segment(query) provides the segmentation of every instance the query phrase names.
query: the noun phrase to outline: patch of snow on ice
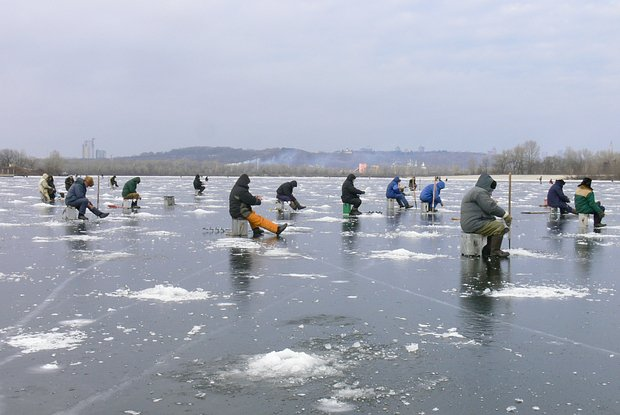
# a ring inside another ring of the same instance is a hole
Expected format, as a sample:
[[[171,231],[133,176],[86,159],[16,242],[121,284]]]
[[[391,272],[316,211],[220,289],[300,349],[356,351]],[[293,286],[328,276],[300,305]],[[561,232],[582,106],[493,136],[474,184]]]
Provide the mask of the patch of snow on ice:
[[[400,249],[390,250],[371,251],[369,258],[385,259],[402,260],[426,260],[447,257],[446,255],[417,253],[401,248]]]
[[[70,320],[64,320],[59,322],[60,325],[74,327],[81,327],[89,325],[95,322],[95,320],[89,319],[74,319]]]
[[[248,239],[238,238],[223,238],[217,240],[213,242],[213,246],[217,248],[230,248],[253,249],[260,249],[261,245],[257,242]]]
[[[569,297],[582,298],[589,295],[589,290],[586,288],[574,288],[566,286],[554,285],[556,286],[517,286],[510,284],[506,284],[503,289],[485,291],[484,295],[491,297],[505,297],[528,298],[553,298],[560,299]]]
[[[302,256],[301,254],[296,253],[292,252],[285,248],[273,248],[275,249],[271,249],[264,251],[263,255],[268,257],[287,258],[298,257],[302,257],[307,259],[311,259],[312,258]]]
[[[330,216],[326,216],[324,217],[313,219],[309,219],[309,221],[324,222],[343,222],[347,220],[347,219],[331,217]]]
[[[158,284],[154,287],[134,292],[128,289],[119,289],[112,293],[107,293],[106,296],[117,297],[124,297],[142,300],[155,300],[165,302],[177,302],[209,299],[215,297],[208,292],[198,288],[196,291],[188,291],[179,287]]]
[[[149,231],[151,232],[146,232],[145,235],[151,236],[166,237],[175,236],[179,236],[181,235],[175,232],[165,231]]]
[[[532,258],[551,259],[562,259],[553,254],[535,252],[520,248],[506,250],[513,256],[520,256]]]
[[[420,346],[416,343],[412,343],[408,345],[405,345],[407,352],[414,353],[418,351],[419,347]]]
[[[431,238],[440,237],[443,235],[437,232],[426,232],[406,231],[399,231],[397,234],[398,236],[410,238]]]
[[[212,211],[210,211],[198,208],[191,212],[192,213],[198,215],[212,214],[216,212]]]
[[[326,276],[317,274],[302,274],[294,273],[290,273],[288,274],[278,274],[281,276],[286,276],[303,279],[309,279],[313,280],[319,278],[327,278]]]
[[[301,380],[312,377],[335,376],[341,372],[328,361],[317,356],[303,352],[295,352],[287,348],[281,351],[275,351],[265,354],[254,356],[249,358],[245,374],[254,379],[262,379],[291,378]]]
[[[342,402],[335,398],[324,398],[317,401],[317,409],[323,412],[330,413],[334,413],[349,412],[354,410],[355,406],[350,403]]]
[[[71,349],[76,347],[87,338],[86,334],[79,330],[76,330],[65,333],[56,331],[54,332],[25,334],[14,336],[7,340],[6,343],[14,347],[22,349],[22,353],[27,354],[44,350],[65,349]]]

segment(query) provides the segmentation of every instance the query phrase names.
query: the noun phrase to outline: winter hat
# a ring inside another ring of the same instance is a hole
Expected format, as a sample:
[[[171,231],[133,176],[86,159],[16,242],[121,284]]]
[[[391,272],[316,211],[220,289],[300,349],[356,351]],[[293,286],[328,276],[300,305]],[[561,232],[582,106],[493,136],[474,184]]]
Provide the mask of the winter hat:
[[[557,183],[561,186],[565,185],[565,181],[562,179],[557,179],[556,182]]]
[[[583,178],[582,182],[578,185],[580,186],[585,185],[585,186],[590,188],[591,186],[592,181],[591,179],[586,177],[587,178]]]

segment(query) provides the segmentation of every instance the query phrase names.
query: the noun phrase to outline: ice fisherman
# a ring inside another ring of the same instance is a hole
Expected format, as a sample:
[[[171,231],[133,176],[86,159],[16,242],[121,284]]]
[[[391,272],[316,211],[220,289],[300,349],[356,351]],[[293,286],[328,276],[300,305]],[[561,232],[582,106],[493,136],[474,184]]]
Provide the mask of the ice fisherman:
[[[205,186],[200,178],[200,175],[197,174],[194,179],[193,182],[193,186],[196,191],[197,191],[197,195],[202,195],[202,194],[206,187]],[[205,176],[205,180],[208,180],[207,176],[206,178]]]
[[[357,177],[352,173],[347,176],[342,185],[341,201],[344,203],[348,203],[352,205],[352,208],[349,214],[352,215],[360,215],[361,213],[358,209],[362,202],[358,195],[365,194],[365,191],[357,189],[354,185],[354,181]]]
[[[260,205],[262,201],[262,195],[255,196],[250,193],[249,188],[250,179],[248,175],[244,173],[238,178],[229,195],[229,214],[234,219],[246,219],[249,223],[252,230],[254,238],[259,237],[263,234],[262,228],[279,235],[287,228],[287,223],[279,225],[259,215],[252,210],[252,205]]]
[[[73,183],[75,182],[75,180],[73,176],[67,176],[64,183],[65,183],[65,189],[68,191]]]
[[[386,198],[391,199],[396,199],[396,200],[400,207],[404,207],[408,209],[412,207],[407,200],[401,189],[400,184],[401,180],[397,175],[388,185],[386,191]]]
[[[77,178],[68,191],[65,200],[65,205],[74,207],[78,209],[78,219],[85,220],[89,220],[85,215],[86,207],[99,218],[105,218],[110,214],[102,212],[93,205],[86,196],[87,188],[94,186],[94,179],[90,176],[85,176],[85,179]]]
[[[444,205],[440,196],[441,190],[445,188],[445,182],[440,179],[432,184],[427,185],[420,193],[420,200],[425,203],[429,203],[429,209],[432,211],[436,211],[436,207],[440,204],[443,208]]]
[[[123,199],[132,199],[131,208],[134,209],[140,208],[137,205],[137,200],[141,199],[140,195],[137,191],[137,186],[141,181],[140,177],[134,177],[125,183],[123,187],[122,194]]]
[[[116,175],[113,175],[110,179],[110,186],[112,189],[116,188],[120,187],[119,186],[116,179]]]
[[[55,196],[55,187],[50,186],[49,181],[50,176],[46,173],[44,173],[39,181],[38,185],[38,189],[41,195],[41,200],[46,203],[50,203],[54,200]]]
[[[549,189],[547,195],[547,205],[550,207],[559,209],[561,214],[576,213],[576,211],[567,203],[570,203],[570,199],[564,194],[563,189],[564,184],[565,186],[565,181],[561,179],[557,179],[553,185]]]
[[[590,214],[594,214],[594,227],[599,228],[607,225],[602,223],[602,219],[605,215],[605,207],[595,200],[594,192],[591,186],[592,180],[586,176],[578,186],[575,195],[575,209],[577,213]]]
[[[498,183],[489,175],[483,172],[479,177],[474,187],[466,192],[461,203],[461,209],[460,224],[463,232],[479,234],[487,237],[487,243],[483,250],[483,254],[498,257],[508,257],[509,253],[501,250],[501,246],[504,234],[509,231],[512,221],[512,217],[502,208],[497,203],[491,196]],[[496,220],[497,217],[503,218],[503,221]]]
[[[286,182],[280,185],[276,191],[276,196],[277,200],[284,202],[289,202],[289,205],[295,210],[304,209],[306,206],[300,204],[296,198],[293,194],[293,190],[297,185],[297,180],[291,180],[293,181]]]

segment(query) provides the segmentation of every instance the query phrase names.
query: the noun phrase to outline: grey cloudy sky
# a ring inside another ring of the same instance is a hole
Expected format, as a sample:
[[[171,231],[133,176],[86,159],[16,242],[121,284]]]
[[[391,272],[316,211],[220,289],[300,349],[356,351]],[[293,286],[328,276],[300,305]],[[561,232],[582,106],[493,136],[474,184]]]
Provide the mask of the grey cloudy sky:
[[[243,0],[86,0],[28,0],[0,2],[0,147],[21,150],[41,158],[56,150],[66,157],[80,156],[82,141],[95,137],[97,147],[114,156],[200,145],[250,148],[295,147],[313,151],[332,151],[344,148],[407,149],[483,151],[508,149],[527,140],[536,140],[546,154],[554,154],[565,148],[603,150],[618,144],[620,133],[620,1],[560,0],[507,1],[469,0],[458,1],[350,0]]]

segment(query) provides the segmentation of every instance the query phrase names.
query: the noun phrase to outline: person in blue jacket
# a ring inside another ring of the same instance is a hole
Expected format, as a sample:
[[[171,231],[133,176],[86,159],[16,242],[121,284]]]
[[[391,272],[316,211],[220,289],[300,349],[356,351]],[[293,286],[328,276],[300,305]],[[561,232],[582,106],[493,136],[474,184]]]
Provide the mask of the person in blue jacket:
[[[565,181],[561,179],[557,179],[553,185],[549,188],[547,196],[547,206],[554,208],[559,208],[561,214],[576,213],[576,211],[567,203],[570,203],[570,199],[564,194],[563,189],[564,184],[565,186]]]
[[[88,218],[84,215],[87,208],[99,218],[105,218],[110,214],[102,212],[93,205],[86,196],[87,188],[94,186],[94,179],[90,176],[85,176],[85,179],[77,178],[73,184],[71,185],[65,198],[65,205],[77,208],[79,213],[78,219],[83,220],[88,220]]]
[[[441,190],[445,188],[445,184],[440,178],[437,182],[428,185],[421,191],[420,196],[420,200],[425,203],[429,203],[429,209],[436,212],[436,208],[439,203],[442,207],[444,206],[442,201],[440,195]],[[434,200],[432,199],[434,194]]]
[[[386,191],[386,198],[391,199],[396,199],[400,207],[404,207],[408,209],[412,207],[408,202],[405,196],[402,192],[399,184],[401,180],[397,175],[389,184]]]

